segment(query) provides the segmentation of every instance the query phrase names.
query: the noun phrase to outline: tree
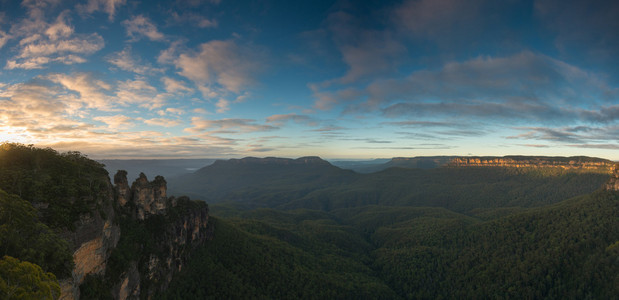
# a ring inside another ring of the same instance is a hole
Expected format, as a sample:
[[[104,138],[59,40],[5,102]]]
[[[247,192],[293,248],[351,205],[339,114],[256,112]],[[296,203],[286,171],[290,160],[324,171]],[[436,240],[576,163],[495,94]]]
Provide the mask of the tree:
[[[5,299],[57,299],[60,295],[60,287],[55,275],[48,272],[44,272],[40,266],[26,261],[21,261],[15,258],[8,256],[4,256],[0,261],[0,298]]]

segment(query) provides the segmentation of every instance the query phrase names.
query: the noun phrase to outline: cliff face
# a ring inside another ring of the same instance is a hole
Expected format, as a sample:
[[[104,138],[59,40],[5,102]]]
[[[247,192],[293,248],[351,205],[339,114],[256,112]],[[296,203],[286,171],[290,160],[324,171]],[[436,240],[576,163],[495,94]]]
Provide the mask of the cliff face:
[[[91,208],[94,213],[82,215],[77,223],[74,231],[65,231],[60,235],[71,243],[74,251],[73,258],[75,263],[71,278],[63,280],[61,280],[61,295],[60,299],[79,299],[79,287],[86,275],[93,274],[103,274],[106,268],[108,259],[113,248],[116,247],[120,237],[120,228],[113,221],[115,216],[115,212],[113,207],[114,199],[111,185],[108,180],[108,184],[100,191],[100,195],[102,201]],[[100,206],[98,210],[96,206]]]
[[[610,161],[602,159],[583,157],[533,157],[508,156],[504,157],[458,157],[451,160],[447,165],[453,167],[467,167],[471,166],[486,167],[503,167],[530,168],[549,167],[565,169],[598,170],[604,172],[609,172],[614,164]]]
[[[152,248],[144,251],[135,261],[131,261],[127,270],[122,273],[119,282],[113,287],[112,294],[115,299],[124,299],[133,298],[150,299],[153,295],[166,290],[173,276],[182,269],[192,250],[212,237],[213,228],[209,226],[208,206],[198,204],[185,197],[178,198],[172,197],[166,197],[167,189],[164,177],[158,176],[150,183],[144,174],[137,179],[129,190],[125,172],[119,171],[115,177],[117,202],[122,213],[126,217],[138,220],[137,225],[152,229],[150,239]]]
[[[108,182],[99,192],[98,200],[92,208],[93,214],[84,214],[76,224],[74,230],[61,233],[62,237],[69,241],[73,247],[74,267],[71,278],[61,281],[61,299],[80,299],[80,286],[86,281],[86,277],[94,275],[101,280],[112,280],[117,283],[102,282],[105,286],[109,286],[114,299],[150,299],[153,295],[166,290],[173,276],[182,269],[192,250],[211,238],[213,230],[208,224],[208,206],[202,202],[192,201],[185,197],[177,198],[167,196],[167,185],[164,177],[158,176],[151,183],[143,173],[129,186],[125,171],[119,171],[114,177],[114,185]],[[149,236],[138,242],[128,241],[134,249],[143,250],[124,266],[124,271],[115,276],[110,269],[110,259],[122,244],[122,234],[131,234],[122,225],[123,221],[141,228],[141,233],[148,232]]]
[[[611,176],[611,178],[607,184],[606,183],[605,189],[611,191],[619,191],[619,164],[615,164],[613,172]]]
[[[131,188],[132,198],[131,198],[136,206],[136,216],[139,220],[143,220],[147,217],[154,214],[161,214],[165,211],[167,198],[166,196],[167,184],[164,178],[158,175],[153,182],[149,182],[144,173],[141,173],[138,179],[133,183]]]

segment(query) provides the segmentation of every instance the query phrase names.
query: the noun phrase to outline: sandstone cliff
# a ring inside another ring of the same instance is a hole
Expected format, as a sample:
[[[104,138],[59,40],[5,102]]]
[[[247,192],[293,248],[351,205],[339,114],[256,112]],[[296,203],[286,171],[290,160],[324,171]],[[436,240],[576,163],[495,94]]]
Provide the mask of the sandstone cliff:
[[[158,176],[150,183],[143,173],[129,188],[125,171],[119,171],[114,177],[116,197],[120,214],[120,218],[124,218],[131,226],[143,228],[142,234],[149,235],[139,242],[133,241],[125,241],[123,247],[128,243],[138,247],[140,252],[122,272],[112,290],[112,296],[116,299],[128,299],[132,298],[149,299],[154,295],[166,290],[173,276],[182,269],[192,250],[212,237],[213,229],[209,224],[208,206],[200,201],[192,201],[185,197],[176,198],[166,196],[167,191],[166,182],[163,177]],[[134,229],[120,226],[126,231]]]
[[[619,163],[617,164],[615,164],[613,172],[611,176],[611,178],[607,184],[606,183],[605,189],[611,191],[619,191]]]
[[[79,287],[82,283],[86,275],[93,274],[103,274],[106,268],[106,264],[111,252],[118,242],[120,237],[120,229],[117,224],[114,224],[115,212],[113,207],[114,199],[111,185],[107,180],[108,184],[103,188],[99,192],[98,198],[101,199],[90,209],[96,213],[81,215],[75,227],[75,231],[65,231],[61,233],[61,236],[70,242],[73,247],[73,254],[74,266],[71,278],[60,281],[61,287],[61,295],[60,299],[79,299]]]
[[[548,167],[572,170],[590,170],[610,173],[613,164],[611,161],[603,159],[579,156],[580,157],[545,157],[523,156],[507,156],[503,157],[455,157],[446,165],[452,167],[503,167],[526,168],[533,168]]]
[[[167,197],[167,183],[160,175],[150,182],[143,173],[129,186],[125,171],[119,171],[113,178],[114,186],[109,182],[100,190],[91,210],[97,213],[84,214],[75,225],[75,230],[62,232],[61,235],[73,245],[73,258],[75,263],[71,278],[61,280],[61,299],[85,299],[89,297],[80,294],[84,291],[92,296],[92,281],[99,282],[93,286],[104,286],[107,291],[96,291],[111,295],[115,299],[149,299],[154,295],[165,290],[175,274],[182,269],[192,250],[211,238],[213,229],[209,224],[208,207],[204,202],[190,200],[186,197]],[[129,262],[118,258],[130,258]]]

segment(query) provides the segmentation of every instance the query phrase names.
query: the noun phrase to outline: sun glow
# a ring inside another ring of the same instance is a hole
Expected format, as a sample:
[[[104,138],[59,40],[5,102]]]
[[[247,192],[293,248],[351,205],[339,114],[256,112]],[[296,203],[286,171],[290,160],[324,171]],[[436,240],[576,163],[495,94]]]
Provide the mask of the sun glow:
[[[34,143],[34,139],[30,136],[24,128],[6,126],[2,126],[0,129],[0,142],[13,142],[25,144],[30,144]]]

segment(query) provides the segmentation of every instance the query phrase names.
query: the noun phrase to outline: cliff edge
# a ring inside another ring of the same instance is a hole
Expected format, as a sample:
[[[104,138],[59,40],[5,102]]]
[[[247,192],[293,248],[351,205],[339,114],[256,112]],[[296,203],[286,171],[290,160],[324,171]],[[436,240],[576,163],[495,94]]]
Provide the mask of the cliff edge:
[[[614,167],[613,172],[610,179],[607,184],[606,183],[605,189],[611,191],[619,191],[619,163],[616,163]]]

